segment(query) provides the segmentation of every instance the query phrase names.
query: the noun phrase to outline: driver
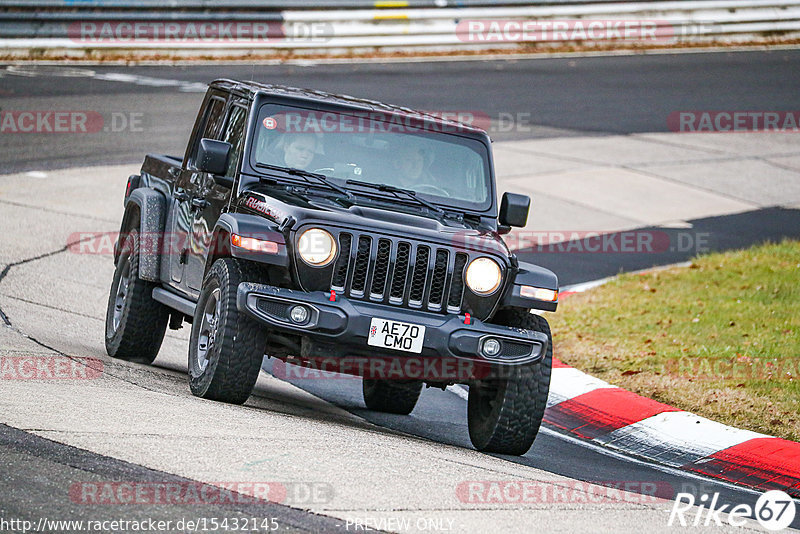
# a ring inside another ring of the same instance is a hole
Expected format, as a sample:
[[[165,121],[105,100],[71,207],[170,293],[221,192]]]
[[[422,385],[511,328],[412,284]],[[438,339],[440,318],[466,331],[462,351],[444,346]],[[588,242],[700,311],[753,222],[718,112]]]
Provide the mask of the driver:
[[[404,145],[398,147],[395,152],[396,156],[393,163],[393,167],[397,174],[397,185],[403,188],[415,190],[421,185],[428,184],[434,184],[437,182],[427,169],[432,162],[432,158],[423,148],[416,146]]]
[[[308,170],[314,158],[317,148],[317,138],[312,134],[288,134],[282,139],[283,155],[283,164],[288,167],[300,169],[304,170]]]

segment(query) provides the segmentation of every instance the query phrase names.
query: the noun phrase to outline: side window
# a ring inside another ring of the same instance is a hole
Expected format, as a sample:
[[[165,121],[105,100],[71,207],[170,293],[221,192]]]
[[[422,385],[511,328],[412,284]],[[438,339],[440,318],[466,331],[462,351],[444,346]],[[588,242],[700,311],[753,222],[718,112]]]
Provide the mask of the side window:
[[[218,135],[223,117],[225,102],[223,99],[214,97],[209,105],[207,119],[203,131],[202,138],[218,139]]]
[[[225,99],[213,96],[205,110],[204,123],[195,142],[195,146],[193,150],[191,160],[193,165],[196,159],[197,151],[200,139],[204,138],[219,139],[220,129],[224,117]]]
[[[222,140],[230,143],[232,147],[225,176],[234,177],[240,159],[245,135],[244,132],[246,125],[246,108],[239,105],[233,105],[230,109]]]

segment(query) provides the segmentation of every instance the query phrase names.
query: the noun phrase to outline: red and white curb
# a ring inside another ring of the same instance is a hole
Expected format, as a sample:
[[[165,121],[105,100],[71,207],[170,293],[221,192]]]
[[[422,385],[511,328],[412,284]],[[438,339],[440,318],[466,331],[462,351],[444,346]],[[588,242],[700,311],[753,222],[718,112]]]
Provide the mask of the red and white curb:
[[[544,419],[546,425],[562,434],[631,456],[644,459],[676,469],[702,475],[762,491],[780,489],[795,498],[800,498],[800,443],[728,426],[639,395],[610,384],[554,359],[548,404]],[[561,295],[583,291],[602,284],[605,280],[565,288]],[[466,391],[460,388],[453,392],[466,398]]]
[[[800,443],[728,426],[633,393],[602,381],[554,359],[548,408],[543,419],[546,424],[572,436],[627,454],[683,470],[760,490],[781,489],[796,498],[800,498]]]

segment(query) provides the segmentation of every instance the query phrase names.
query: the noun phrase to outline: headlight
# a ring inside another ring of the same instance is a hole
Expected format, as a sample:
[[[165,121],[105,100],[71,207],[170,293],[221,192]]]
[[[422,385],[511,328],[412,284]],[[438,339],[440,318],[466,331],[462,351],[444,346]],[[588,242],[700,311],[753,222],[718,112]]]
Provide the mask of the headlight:
[[[300,236],[298,240],[298,251],[300,256],[306,263],[315,267],[321,267],[329,264],[335,258],[337,250],[335,241],[331,234],[323,229],[315,228],[311,228],[304,231]]]
[[[500,285],[502,278],[501,268],[497,262],[487,257],[482,257],[473,260],[467,268],[466,275],[466,285],[474,292],[483,295],[487,295],[496,291]]]

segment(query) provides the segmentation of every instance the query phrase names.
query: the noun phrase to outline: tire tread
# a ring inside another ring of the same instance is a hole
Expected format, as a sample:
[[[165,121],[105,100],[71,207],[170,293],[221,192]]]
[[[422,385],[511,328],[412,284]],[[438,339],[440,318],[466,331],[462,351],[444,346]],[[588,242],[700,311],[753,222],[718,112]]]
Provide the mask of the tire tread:
[[[153,289],[159,285],[139,278],[139,236],[137,230],[133,229],[128,232],[123,245],[123,254],[129,254],[131,265],[130,279],[126,301],[127,309],[123,311],[118,330],[109,337],[110,324],[115,298],[113,283],[108,305],[105,342],[108,355],[116,358],[133,362],[149,364],[154,361],[163,342],[170,313],[167,308],[152,298]]]
[[[538,363],[519,367],[514,375],[505,382],[505,392],[497,419],[489,436],[481,435],[474,428],[470,420],[470,436],[475,446],[481,451],[512,455],[523,455],[529,450],[539,430],[546,406],[552,370],[552,340],[548,345],[544,358]],[[499,311],[494,321],[501,324],[543,332],[551,339],[550,329],[546,319],[521,308],[509,308]]]
[[[266,346],[266,328],[238,311],[236,302],[238,285],[245,281],[263,281],[263,270],[256,264],[231,258],[223,258],[216,261],[207,275],[204,287],[211,277],[218,277],[220,282],[220,297],[222,301],[222,315],[226,318],[219,331],[219,356],[211,380],[205,387],[200,387],[192,380],[192,391],[195,395],[212,400],[235,404],[243,404],[249,398],[259,375]],[[204,305],[201,297],[192,326],[202,324],[199,317]],[[190,341],[194,346],[195,338],[193,334]]]

